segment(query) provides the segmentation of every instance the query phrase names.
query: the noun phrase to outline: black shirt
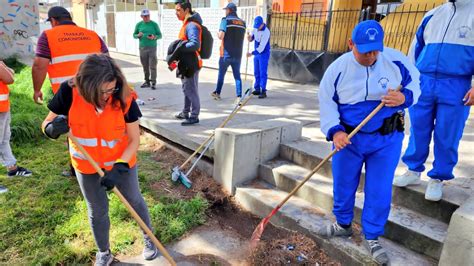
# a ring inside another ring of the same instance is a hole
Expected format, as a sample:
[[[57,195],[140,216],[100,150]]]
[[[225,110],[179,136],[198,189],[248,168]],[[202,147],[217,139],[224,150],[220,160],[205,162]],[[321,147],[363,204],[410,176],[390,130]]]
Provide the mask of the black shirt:
[[[72,105],[73,95],[72,87],[68,85],[68,81],[64,81],[60,86],[59,90],[48,104],[48,109],[54,113],[59,115],[63,115],[68,116],[70,109]],[[128,123],[132,123],[138,120],[142,115],[138,105],[135,100],[132,100],[131,105],[128,111],[124,116],[125,122]]]

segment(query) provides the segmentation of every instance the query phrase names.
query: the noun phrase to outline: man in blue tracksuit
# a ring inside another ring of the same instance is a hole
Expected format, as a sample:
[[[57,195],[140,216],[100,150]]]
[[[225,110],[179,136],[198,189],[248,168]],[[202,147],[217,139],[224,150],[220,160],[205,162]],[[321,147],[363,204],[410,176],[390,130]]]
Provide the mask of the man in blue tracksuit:
[[[453,169],[458,160],[458,148],[469,113],[470,106],[474,104],[474,88],[471,88],[471,81],[474,70],[474,2],[470,0],[450,0],[449,2],[432,10],[427,13],[418,29],[411,52],[417,67],[421,73],[421,95],[418,103],[409,109],[411,124],[411,133],[408,147],[402,159],[408,167],[408,171],[403,175],[394,177],[394,185],[402,187],[413,184],[419,184],[421,172],[425,170],[424,164],[429,154],[429,146],[433,134],[434,144],[434,159],[433,168],[427,174],[430,178],[425,194],[426,200],[439,201],[442,197],[442,181],[454,179]]]
[[[210,94],[213,98],[220,101],[220,95],[224,82],[225,75],[229,66],[231,66],[236,85],[236,90],[237,102],[240,102],[242,94],[242,82],[240,74],[240,70],[244,37],[245,37],[246,26],[245,22],[237,16],[237,7],[234,3],[230,3],[224,8],[226,11],[226,17],[222,18],[218,34],[218,38],[222,41],[220,49],[219,70],[218,79],[215,91]]]
[[[254,29],[252,33],[248,37],[248,42],[255,41],[255,48],[253,52],[247,54],[247,57],[255,56],[254,59],[254,73],[255,79],[254,90],[253,95],[259,95],[258,98],[262,99],[267,97],[266,92],[266,88],[268,76],[268,65],[270,57],[270,30],[268,29],[261,16],[257,16],[254,20]]]
[[[320,84],[319,96],[321,129],[338,151],[333,158],[332,167],[334,183],[333,191],[334,197],[333,213],[336,217],[336,223],[320,229],[319,234],[324,237],[345,236],[352,235],[351,225],[354,215],[355,194],[358,186],[362,168],[365,164],[364,207],[362,213],[361,223],[365,237],[365,245],[374,259],[379,263],[386,263],[390,260],[378,241],[378,237],[384,234],[384,226],[390,213],[392,182],[401,151],[403,136],[403,119],[404,109],[415,103],[420,93],[419,84],[419,72],[406,56],[396,50],[383,46],[384,31],[378,22],[371,20],[359,23],[353,30],[349,45],[352,51],[343,55],[330,65],[326,71]],[[386,105],[349,141],[348,136],[362,120],[382,102]],[[399,92],[395,90],[400,84],[402,88]]]

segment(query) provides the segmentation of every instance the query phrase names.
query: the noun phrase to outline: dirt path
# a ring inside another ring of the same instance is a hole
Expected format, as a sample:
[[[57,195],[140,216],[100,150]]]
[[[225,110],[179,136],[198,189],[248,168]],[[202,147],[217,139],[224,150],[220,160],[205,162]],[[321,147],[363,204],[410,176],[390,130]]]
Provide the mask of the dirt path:
[[[301,234],[273,226],[269,223],[256,250],[250,251],[248,242],[253,231],[261,219],[243,210],[234,202],[232,197],[224,193],[219,185],[211,177],[196,169],[190,177],[193,182],[193,188],[187,189],[181,185],[177,186],[166,180],[161,180],[152,186],[157,190],[164,190],[175,197],[184,198],[192,198],[199,194],[208,200],[209,207],[206,213],[208,217],[206,224],[195,229],[184,236],[177,242],[167,247],[171,255],[175,258],[178,265],[318,265],[339,265],[336,261],[328,257],[316,244],[313,240]],[[160,163],[164,168],[169,169],[184,161],[184,157],[168,148],[146,133],[142,138],[146,138],[147,148],[153,151],[154,159]],[[146,262],[139,256],[132,258],[118,258],[121,262],[116,265],[159,265],[165,262],[163,256],[151,262]]]

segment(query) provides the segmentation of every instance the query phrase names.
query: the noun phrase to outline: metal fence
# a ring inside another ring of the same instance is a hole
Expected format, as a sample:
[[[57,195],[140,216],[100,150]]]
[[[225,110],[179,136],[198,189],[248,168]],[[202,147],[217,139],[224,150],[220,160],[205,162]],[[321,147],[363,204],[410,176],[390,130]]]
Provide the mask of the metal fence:
[[[338,53],[348,51],[347,42],[350,37],[353,28],[358,22],[372,18],[380,21],[385,31],[385,45],[400,50],[405,53],[407,53],[418,26],[427,10],[434,8],[438,4],[434,3],[428,4],[408,4],[396,7],[388,5],[384,6],[373,13],[370,9],[360,10],[345,10],[323,11],[314,10],[305,12],[289,12],[285,13],[281,12],[276,12],[270,15],[269,20],[269,26],[272,32],[271,44],[273,48],[285,49],[303,51],[326,51]]]

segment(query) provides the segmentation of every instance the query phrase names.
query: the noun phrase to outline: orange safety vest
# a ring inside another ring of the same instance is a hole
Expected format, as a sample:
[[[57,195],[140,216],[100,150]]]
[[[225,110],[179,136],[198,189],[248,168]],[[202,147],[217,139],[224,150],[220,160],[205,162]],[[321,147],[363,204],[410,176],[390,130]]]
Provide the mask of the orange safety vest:
[[[91,104],[85,101],[76,88],[73,88],[73,101],[68,114],[69,125],[72,133],[78,141],[98,164],[102,169],[111,170],[114,164],[122,155],[128,144],[128,138],[124,116],[130,107],[132,99],[136,98],[136,93],[132,92],[132,96],[127,99],[127,105],[124,112],[120,107],[115,107],[108,103],[101,114],[97,113],[96,108]],[[81,173],[86,174],[93,174],[97,172],[87,160],[74,143],[69,139],[69,149],[71,161],[74,168]],[[136,165],[136,153],[129,162],[129,166],[132,167]]]
[[[45,31],[51,53],[51,60],[47,70],[52,86],[53,92],[56,93],[59,89],[61,83],[74,77],[80,65],[87,55],[101,52],[101,43],[97,34],[93,31],[79,27],[75,25],[61,25]]]
[[[1,81],[0,82],[0,112],[8,112],[10,107],[9,96],[9,90],[8,86]]]
[[[178,37],[180,40],[187,41],[188,39],[187,35],[186,34],[186,27],[189,23],[193,23],[198,27],[200,32],[199,37],[200,42],[202,42],[202,30],[201,25],[198,24],[198,23],[186,20],[183,24]],[[196,51],[196,55],[198,58],[198,62],[199,68],[201,68],[203,64],[203,62],[200,55],[201,47]]]

